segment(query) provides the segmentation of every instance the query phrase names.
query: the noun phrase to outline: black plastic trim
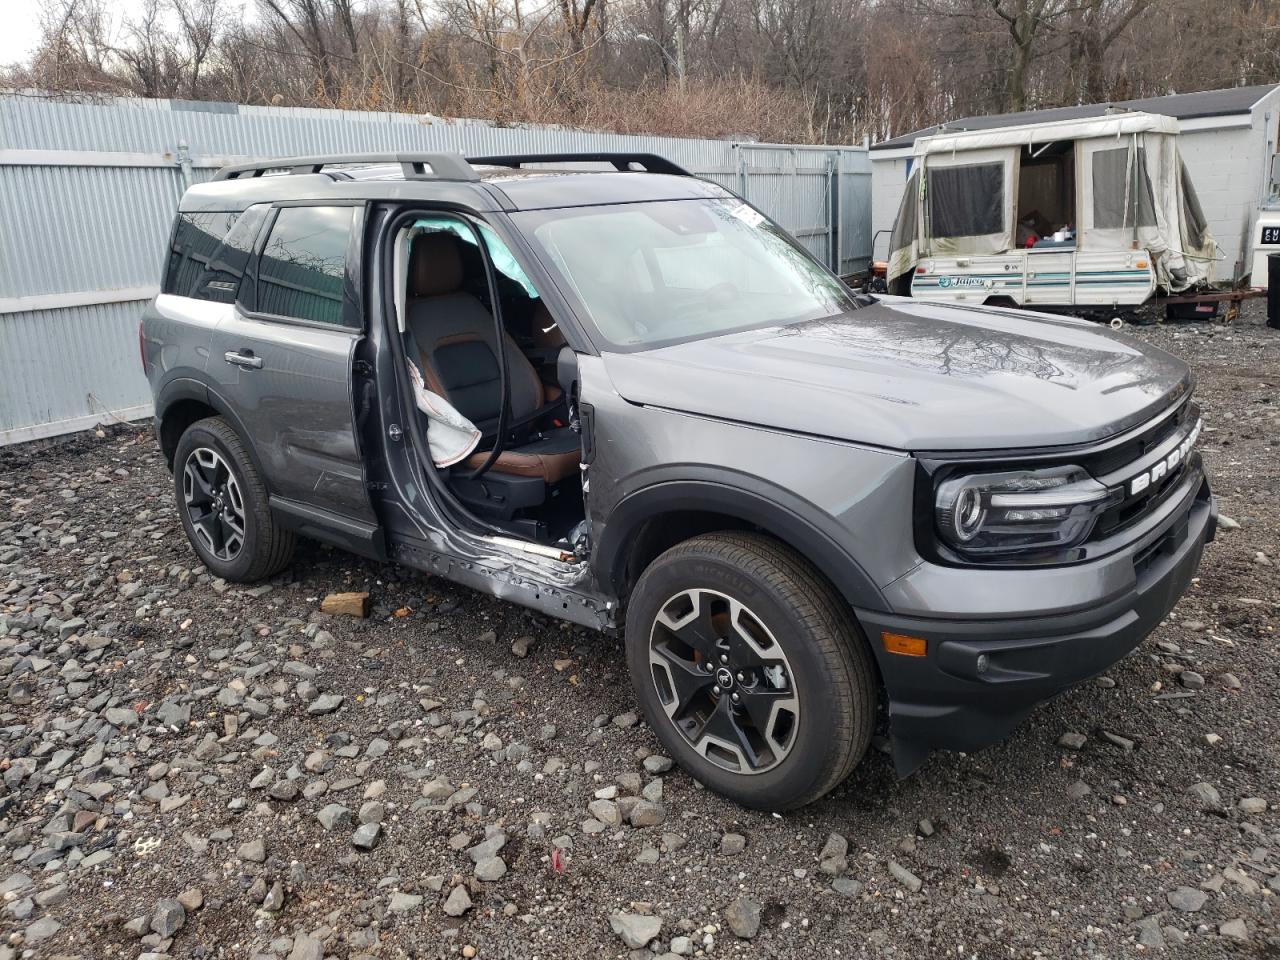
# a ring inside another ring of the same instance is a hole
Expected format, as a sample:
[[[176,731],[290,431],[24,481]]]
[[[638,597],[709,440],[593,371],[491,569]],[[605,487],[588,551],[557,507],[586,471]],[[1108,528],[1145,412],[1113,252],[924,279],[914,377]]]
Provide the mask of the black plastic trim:
[[[382,561],[388,559],[385,538],[379,525],[356,520],[316,506],[301,503],[269,494],[269,506],[281,524],[307,537],[337,546],[359,555]]]
[[[773,489],[757,492],[715,479],[689,479],[658,482],[628,495],[613,508],[603,526],[603,533],[591,559],[597,578],[611,594],[621,599],[626,584],[628,548],[642,523],[668,513],[696,511],[724,514],[751,524],[787,543],[820,569],[829,578],[850,605],[885,611],[889,609],[880,590],[857,562],[820,529],[819,523],[803,516],[804,508],[793,495]]]

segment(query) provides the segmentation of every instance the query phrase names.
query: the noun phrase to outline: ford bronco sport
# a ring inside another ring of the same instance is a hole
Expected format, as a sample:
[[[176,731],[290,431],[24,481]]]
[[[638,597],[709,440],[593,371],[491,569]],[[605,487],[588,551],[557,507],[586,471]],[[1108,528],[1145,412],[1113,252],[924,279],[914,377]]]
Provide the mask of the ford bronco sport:
[[[298,534],[403,564],[582,625],[624,632],[629,673],[646,718],[667,750],[700,781],[752,808],[789,809],[821,797],[851,772],[880,724],[899,773],[911,772],[934,749],[973,750],[1005,736],[1036,704],[1106,668],[1135,647],[1165,616],[1191,581],[1217,516],[1195,444],[1202,425],[1188,368],[1174,357],[1075,319],[854,294],[770,220],[727,190],[652,155],[604,154],[483,157],[428,154],[297,158],[228,167],[181,198],[161,291],[144,316],[140,343],[182,523],[199,558],[216,576],[248,583],[284,569]]]

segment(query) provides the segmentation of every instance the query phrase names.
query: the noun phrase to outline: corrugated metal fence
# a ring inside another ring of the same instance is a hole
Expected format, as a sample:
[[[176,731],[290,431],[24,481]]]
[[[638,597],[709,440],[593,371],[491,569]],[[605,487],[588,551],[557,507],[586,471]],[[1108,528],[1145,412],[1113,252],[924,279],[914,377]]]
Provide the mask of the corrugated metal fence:
[[[176,204],[188,183],[206,180],[224,163],[238,159],[323,152],[451,150],[473,155],[528,152],[631,151],[658,153],[745,196],[795,234],[810,251],[844,275],[863,271],[870,257],[870,164],[866,149],[773,145],[604,134],[556,128],[508,128],[400,114],[242,106],[218,103],[134,100],[76,102],[17,95],[0,96],[0,445],[75,431],[112,419],[133,419],[150,414],[149,393],[139,366],[135,329],[144,304],[157,290],[163,252]]]

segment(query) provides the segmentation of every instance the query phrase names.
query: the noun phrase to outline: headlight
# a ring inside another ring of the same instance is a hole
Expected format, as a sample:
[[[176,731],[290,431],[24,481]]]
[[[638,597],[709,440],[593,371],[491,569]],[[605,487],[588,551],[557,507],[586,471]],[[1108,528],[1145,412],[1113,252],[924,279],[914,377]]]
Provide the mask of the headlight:
[[[1064,467],[950,476],[937,485],[935,497],[935,523],[940,539],[963,557],[976,560],[1012,558],[1037,553],[1061,551],[1078,545],[1088,537],[1099,514],[1119,500],[1121,493],[1112,491],[1088,475],[1081,467]]]

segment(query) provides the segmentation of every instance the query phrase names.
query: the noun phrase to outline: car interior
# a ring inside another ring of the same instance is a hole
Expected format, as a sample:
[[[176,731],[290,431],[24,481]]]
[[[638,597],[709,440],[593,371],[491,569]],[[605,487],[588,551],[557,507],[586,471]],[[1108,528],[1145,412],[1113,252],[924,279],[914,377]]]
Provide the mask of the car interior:
[[[484,229],[485,242],[492,262],[496,291],[491,291],[474,228],[455,217],[420,218],[407,233],[403,334],[406,357],[419,368],[426,389],[444,399],[481,433],[473,453],[446,467],[436,467],[424,451],[428,466],[441,470],[451,492],[464,506],[491,525],[535,542],[571,548],[585,513],[580,475],[581,447],[579,435],[570,426],[570,410],[564,388],[557,381],[558,360],[566,345],[562,334],[534,288],[496,235]],[[505,334],[502,351],[498,350],[493,299],[498,297]],[[507,418],[496,457],[504,392],[502,364],[507,364]]]

